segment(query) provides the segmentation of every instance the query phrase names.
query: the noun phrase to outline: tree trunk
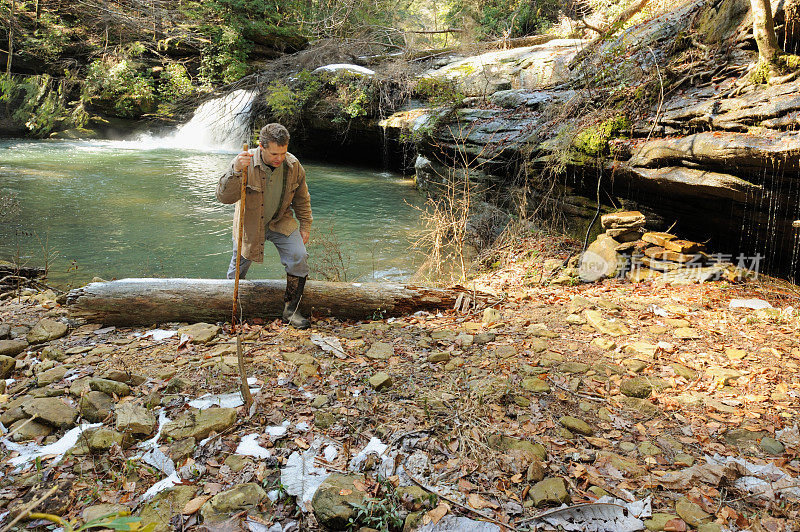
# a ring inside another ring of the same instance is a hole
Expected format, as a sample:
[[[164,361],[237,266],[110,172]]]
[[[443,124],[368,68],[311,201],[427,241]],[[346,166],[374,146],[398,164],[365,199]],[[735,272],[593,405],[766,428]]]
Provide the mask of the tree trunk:
[[[773,62],[775,56],[782,51],[778,45],[774,25],[772,10],[770,0],[751,0],[751,10],[753,21],[753,33],[757,44],[759,55],[759,60],[763,62]]]
[[[231,304],[234,285],[234,280],[198,279],[124,279],[116,281],[92,283],[84,287],[70,291],[67,297],[67,308],[71,318],[81,318],[98,323],[133,326],[169,322],[208,322],[229,321],[231,317]],[[364,319],[405,315],[422,310],[432,311],[452,308],[462,292],[457,289],[442,289],[386,283],[343,283],[308,281],[300,307],[304,315],[329,316],[345,319]],[[272,280],[240,281],[240,300],[243,317],[272,319],[281,316],[284,302],[285,281]],[[466,296],[475,297],[470,291]]]
[[[10,76],[11,72],[13,52],[13,35],[15,23],[15,0],[11,0],[10,13],[9,19],[8,40],[8,53],[6,69],[6,74]]]

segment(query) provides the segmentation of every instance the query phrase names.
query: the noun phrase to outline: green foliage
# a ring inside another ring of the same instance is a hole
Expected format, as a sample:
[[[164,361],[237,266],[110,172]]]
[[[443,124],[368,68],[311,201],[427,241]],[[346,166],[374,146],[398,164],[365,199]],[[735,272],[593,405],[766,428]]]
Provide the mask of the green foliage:
[[[140,517],[130,516],[130,511],[123,511],[105,515],[80,525],[77,520],[67,521],[61,517],[56,515],[43,513],[31,513],[29,516],[35,519],[43,519],[60,525],[65,532],[84,532],[93,529],[108,529],[116,531],[145,532],[151,532],[156,528],[156,523],[143,524]]]
[[[371,77],[345,71],[341,71],[335,75],[332,81],[336,88],[336,98],[341,110],[342,117],[352,119],[368,116],[376,109],[379,95],[379,87]]]
[[[94,61],[89,67],[88,72],[82,94],[82,98],[84,102],[98,100],[109,105],[118,116],[129,118],[134,118],[152,110],[154,103],[154,86],[152,78],[137,70],[137,65],[129,59],[106,58]]]
[[[199,75],[202,82],[206,85],[212,85],[216,82],[231,83],[246,75],[248,71],[247,62],[247,56],[252,46],[250,42],[244,39],[239,30],[229,26],[207,28],[211,42],[203,47]]]
[[[364,505],[353,505],[356,514],[348,522],[348,530],[357,530],[363,527],[373,528],[381,532],[391,532],[403,530],[404,519],[400,513],[401,504],[390,484],[381,481],[381,491],[384,496],[367,499]]]
[[[36,28],[31,32],[24,32],[22,41],[15,46],[24,51],[25,55],[48,61],[56,59],[61,53],[69,41],[67,34],[67,29],[58,16],[48,12],[42,13]]]
[[[10,117],[15,121],[25,126],[34,137],[45,137],[60,126],[64,122],[68,122],[70,117],[66,104],[66,89],[63,83],[56,83],[48,75],[34,76],[25,78],[0,74],[0,102],[6,104],[7,108],[16,107]]]
[[[457,25],[464,25],[470,22],[476,25],[478,39],[489,39],[499,37],[514,37],[542,33],[553,23],[557,21],[560,10],[559,0],[489,0],[483,1],[467,0],[462,2],[452,3],[446,15],[446,19],[449,23]]]
[[[169,63],[161,73],[158,89],[158,95],[159,99],[165,102],[174,102],[192,95],[195,91],[186,69],[183,65],[176,63]]]
[[[423,77],[418,79],[413,88],[413,92],[420,97],[426,100],[430,105],[439,106],[458,104],[464,99],[464,95],[459,88],[458,83],[454,80],[438,77]]]
[[[285,82],[277,80],[268,85],[265,99],[275,118],[280,122],[290,124],[297,120],[299,114],[305,106],[315,98],[319,96],[324,86],[321,77],[304,69],[296,77],[291,87]]]
[[[600,124],[586,129],[580,132],[573,141],[573,145],[576,150],[590,156],[600,156],[608,153],[608,142],[613,138],[619,137],[622,132],[630,128],[630,121],[627,116],[622,115],[618,115]]]

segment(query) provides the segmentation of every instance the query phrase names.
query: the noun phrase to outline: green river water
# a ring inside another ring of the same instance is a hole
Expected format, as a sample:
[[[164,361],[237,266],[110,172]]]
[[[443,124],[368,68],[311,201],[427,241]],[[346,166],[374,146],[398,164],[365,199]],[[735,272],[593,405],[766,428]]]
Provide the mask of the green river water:
[[[78,286],[97,276],[105,278],[154,277],[224,278],[232,247],[231,232],[233,206],[220,204],[214,197],[215,184],[235,153],[228,151],[211,152],[161,147],[158,142],[0,140],[0,198],[13,198],[16,212],[0,212],[0,259],[9,260],[19,255],[27,265],[42,266],[47,251],[56,257],[50,268],[49,281],[58,286]],[[342,261],[348,280],[403,280],[413,273],[418,261],[410,250],[413,233],[419,229],[419,214],[412,206],[423,203],[412,182],[397,175],[344,166],[332,166],[304,160],[315,219],[310,246],[312,277],[323,278],[322,273],[342,270]],[[248,279],[281,278],[284,274],[274,247],[268,244],[264,263],[251,266]],[[343,261],[334,260],[336,268],[322,264],[341,250]]]

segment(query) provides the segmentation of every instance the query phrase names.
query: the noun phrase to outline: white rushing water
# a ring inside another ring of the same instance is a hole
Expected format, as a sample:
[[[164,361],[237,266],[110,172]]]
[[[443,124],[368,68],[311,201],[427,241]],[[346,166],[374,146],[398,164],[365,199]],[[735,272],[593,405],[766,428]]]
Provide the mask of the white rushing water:
[[[195,111],[192,119],[169,134],[158,136],[147,134],[130,141],[124,141],[128,148],[139,149],[156,149],[163,148],[214,151],[237,151],[250,137],[251,107],[258,93],[241,89],[232,92],[223,97],[204,102]]]

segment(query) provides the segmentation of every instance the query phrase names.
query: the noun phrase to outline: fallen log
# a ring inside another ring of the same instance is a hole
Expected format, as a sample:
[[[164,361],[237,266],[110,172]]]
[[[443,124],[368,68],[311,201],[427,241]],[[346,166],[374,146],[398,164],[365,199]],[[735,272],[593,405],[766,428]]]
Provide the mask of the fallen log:
[[[108,282],[96,282],[70,291],[67,296],[67,307],[70,317],[84,319],[95,323],[132,326],[172,322],[217,322],[230,320],[234,280],[173,278],[169,279],[131,278]],[[457,298],[465,293],[474,294],[458,288],[444,289],[388,283],[343,283],[316,281],[308,281],[300,307],[304,314],[316,317],[331,316],[343,319],[364,319],[405,315],[422,310],[431,311],[453,308]],[[242,280],[239,288],[243,319],[256,318],[272,319],[282,315],[285,280]]]

